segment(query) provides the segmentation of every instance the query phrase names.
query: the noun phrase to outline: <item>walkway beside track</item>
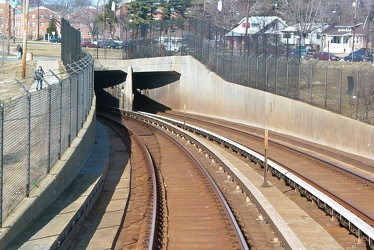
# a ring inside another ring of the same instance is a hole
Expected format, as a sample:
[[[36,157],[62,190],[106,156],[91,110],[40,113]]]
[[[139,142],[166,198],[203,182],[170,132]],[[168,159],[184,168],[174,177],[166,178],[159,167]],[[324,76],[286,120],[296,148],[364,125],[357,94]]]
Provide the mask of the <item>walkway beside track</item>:
[[[65,240],[78,231],[86,216],[89,212],[100,193],[103,188],[109,162],[109,145],[110,147],[108,132],[102,123],[96,122],[96,139],[94,147],[87,161],[81,171],[79,175],[69,187],[62,194],[56,202],[46,209],[44,213],[27,227],[25,231],[20,234],[17,239],[8,249],[55,249],[63,246]]]
[[[246,163],[229,153],[219,145],[215,143],[197,136],[191,132],[185,132],[189,135],[205,145],[221,159],[224,161],[233,172],[240,172],[240,179],[248,188],[253,193],[261,192],[261,193],[269,202],[274,209],[278,212],[281,217],[280,219],[284,221],[295,234],[307,250],[308,249],[321,249],[321,245],[323,249],[338,250],[344,249],[327,231],[312,218],[301,208],[279,190],[275,187],[263,187],[264,180],[263,176],[261,176]],[[271,186],[276,184],[268,182]]]

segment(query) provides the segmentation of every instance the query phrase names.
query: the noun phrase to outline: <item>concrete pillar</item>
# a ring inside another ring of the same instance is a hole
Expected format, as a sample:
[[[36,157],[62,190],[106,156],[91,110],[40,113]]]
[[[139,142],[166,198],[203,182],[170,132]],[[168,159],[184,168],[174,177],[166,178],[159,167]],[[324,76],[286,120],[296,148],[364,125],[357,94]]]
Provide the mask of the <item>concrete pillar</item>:
[[[126,79],[124,87],[124,109],[127,110],[132,111],[133,105],[133,100],[134,96],[132,92],[133,85],[133,81],[132,76],[133,70],[131,66],[128,66],[128,70]]]

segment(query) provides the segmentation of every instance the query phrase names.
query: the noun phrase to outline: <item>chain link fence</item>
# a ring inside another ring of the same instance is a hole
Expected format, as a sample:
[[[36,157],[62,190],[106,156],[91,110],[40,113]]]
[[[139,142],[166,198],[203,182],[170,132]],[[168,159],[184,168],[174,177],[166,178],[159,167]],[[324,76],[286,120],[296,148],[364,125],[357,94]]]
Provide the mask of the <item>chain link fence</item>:
[[[0,205],[1,210],[0,217],[0,226],[25,197],[29,197],[31,191],[38,186],[40,181],[50,172],[51,168],[61,157],[63,153],[70,145],[72,141],[78,134],[88,116],[93,99],[94,91],[94,59],[90,54],[84,53],[79,61],[67,65],[63,68],[50,72],[54,78],[50,77],[44,79],[44,85],[48,86],[42,90],[30,92],[19,82],[20,87],[24,89],[25,94],[21,97],[5,102],[1,102],[0,111]]]
[[[203,63],[208,68],[228,81],[308,103],[315,106],[352,118],[374,125],[374,90],[372,81],[374,74],[374,68],[370,62],[319,61],[311,58],[313,56],[308,54],[306,58],[301,58],[302,53],[295,53],[291,45],[287,46],[287,39],[281,35],[267,34],[258,34],[245,37],[244,35],[228,36],[229,31],[221,28],[214,24],[194,19],[195,20],[156,22],[145,25],[136,25],[130,28],[124,28],[122,32],[124,39],[121,49],[111,49],[107,48],[87,49],[97,59],[126,59],[171,56],[178,56],[191,55]]]

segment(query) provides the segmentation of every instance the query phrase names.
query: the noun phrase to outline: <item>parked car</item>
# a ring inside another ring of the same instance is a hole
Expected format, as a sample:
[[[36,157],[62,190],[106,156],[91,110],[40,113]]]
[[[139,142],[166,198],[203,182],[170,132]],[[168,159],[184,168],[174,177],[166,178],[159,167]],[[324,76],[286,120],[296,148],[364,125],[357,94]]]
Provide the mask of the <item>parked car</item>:
[[[344,61],[353,62],[351,61],[356,62],[360,62],[365,61],[365,54],[354,52],[352,54],[351,52],[348,56],[344,57]]]
[[[61,39],[57,36],[50,36],[49,39],[50,42],[53,43],[60,43],[61,41]]]
[[[122,48],[122,41],[117,41],[110,39],[106,39],[108,40],[101,40],[97,41],[97,47],[102,48],[120,49]]]
[[[294,57],[299,57],[303,59],[304,59],[308,58],[307,51],[299,48],[295,48],[291,49],[291,50],[289,54],[289,56]]]
[[[91,42],[82,42],[81,45],[81,47],[90,48],[97,48],[96,44],[95,44]]]
[[[112,40],[113,41],[110,41],[107,47],[113,49],[121,49],[122,47],[122,43],[120,43],[116,41]]]
[[[322,60],[339,61],[340,59],[340,57],[335,55],[336,54],[325,52],[318,52],[313,55],[313,59]]]

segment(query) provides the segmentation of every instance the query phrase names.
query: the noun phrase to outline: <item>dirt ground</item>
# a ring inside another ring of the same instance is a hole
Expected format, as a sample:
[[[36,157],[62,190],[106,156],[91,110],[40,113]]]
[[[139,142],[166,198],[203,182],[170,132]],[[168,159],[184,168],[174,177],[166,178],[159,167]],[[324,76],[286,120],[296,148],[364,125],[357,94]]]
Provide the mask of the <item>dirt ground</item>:
[[[56,58],[56,60],[60,60],[61,56],[61,44],[45,42],[28,42],[26,50],[24,48],[24,54],[29,53],[28,57],[31,58],[31,53],[33,60],[26,61],[25,68],[25,78],[22,78],[22,60],[16,58],[16,48],[17,44],[22,45],[22,41],[16,41],[16,43],[11,42],[9,55],[6,55],[7,49],[7,44],[0,46],[0,102],[6,102],[26,93],[21,86],[21,83],[27,90],[34,82],[33,76],[39,60],[46,60]]]

